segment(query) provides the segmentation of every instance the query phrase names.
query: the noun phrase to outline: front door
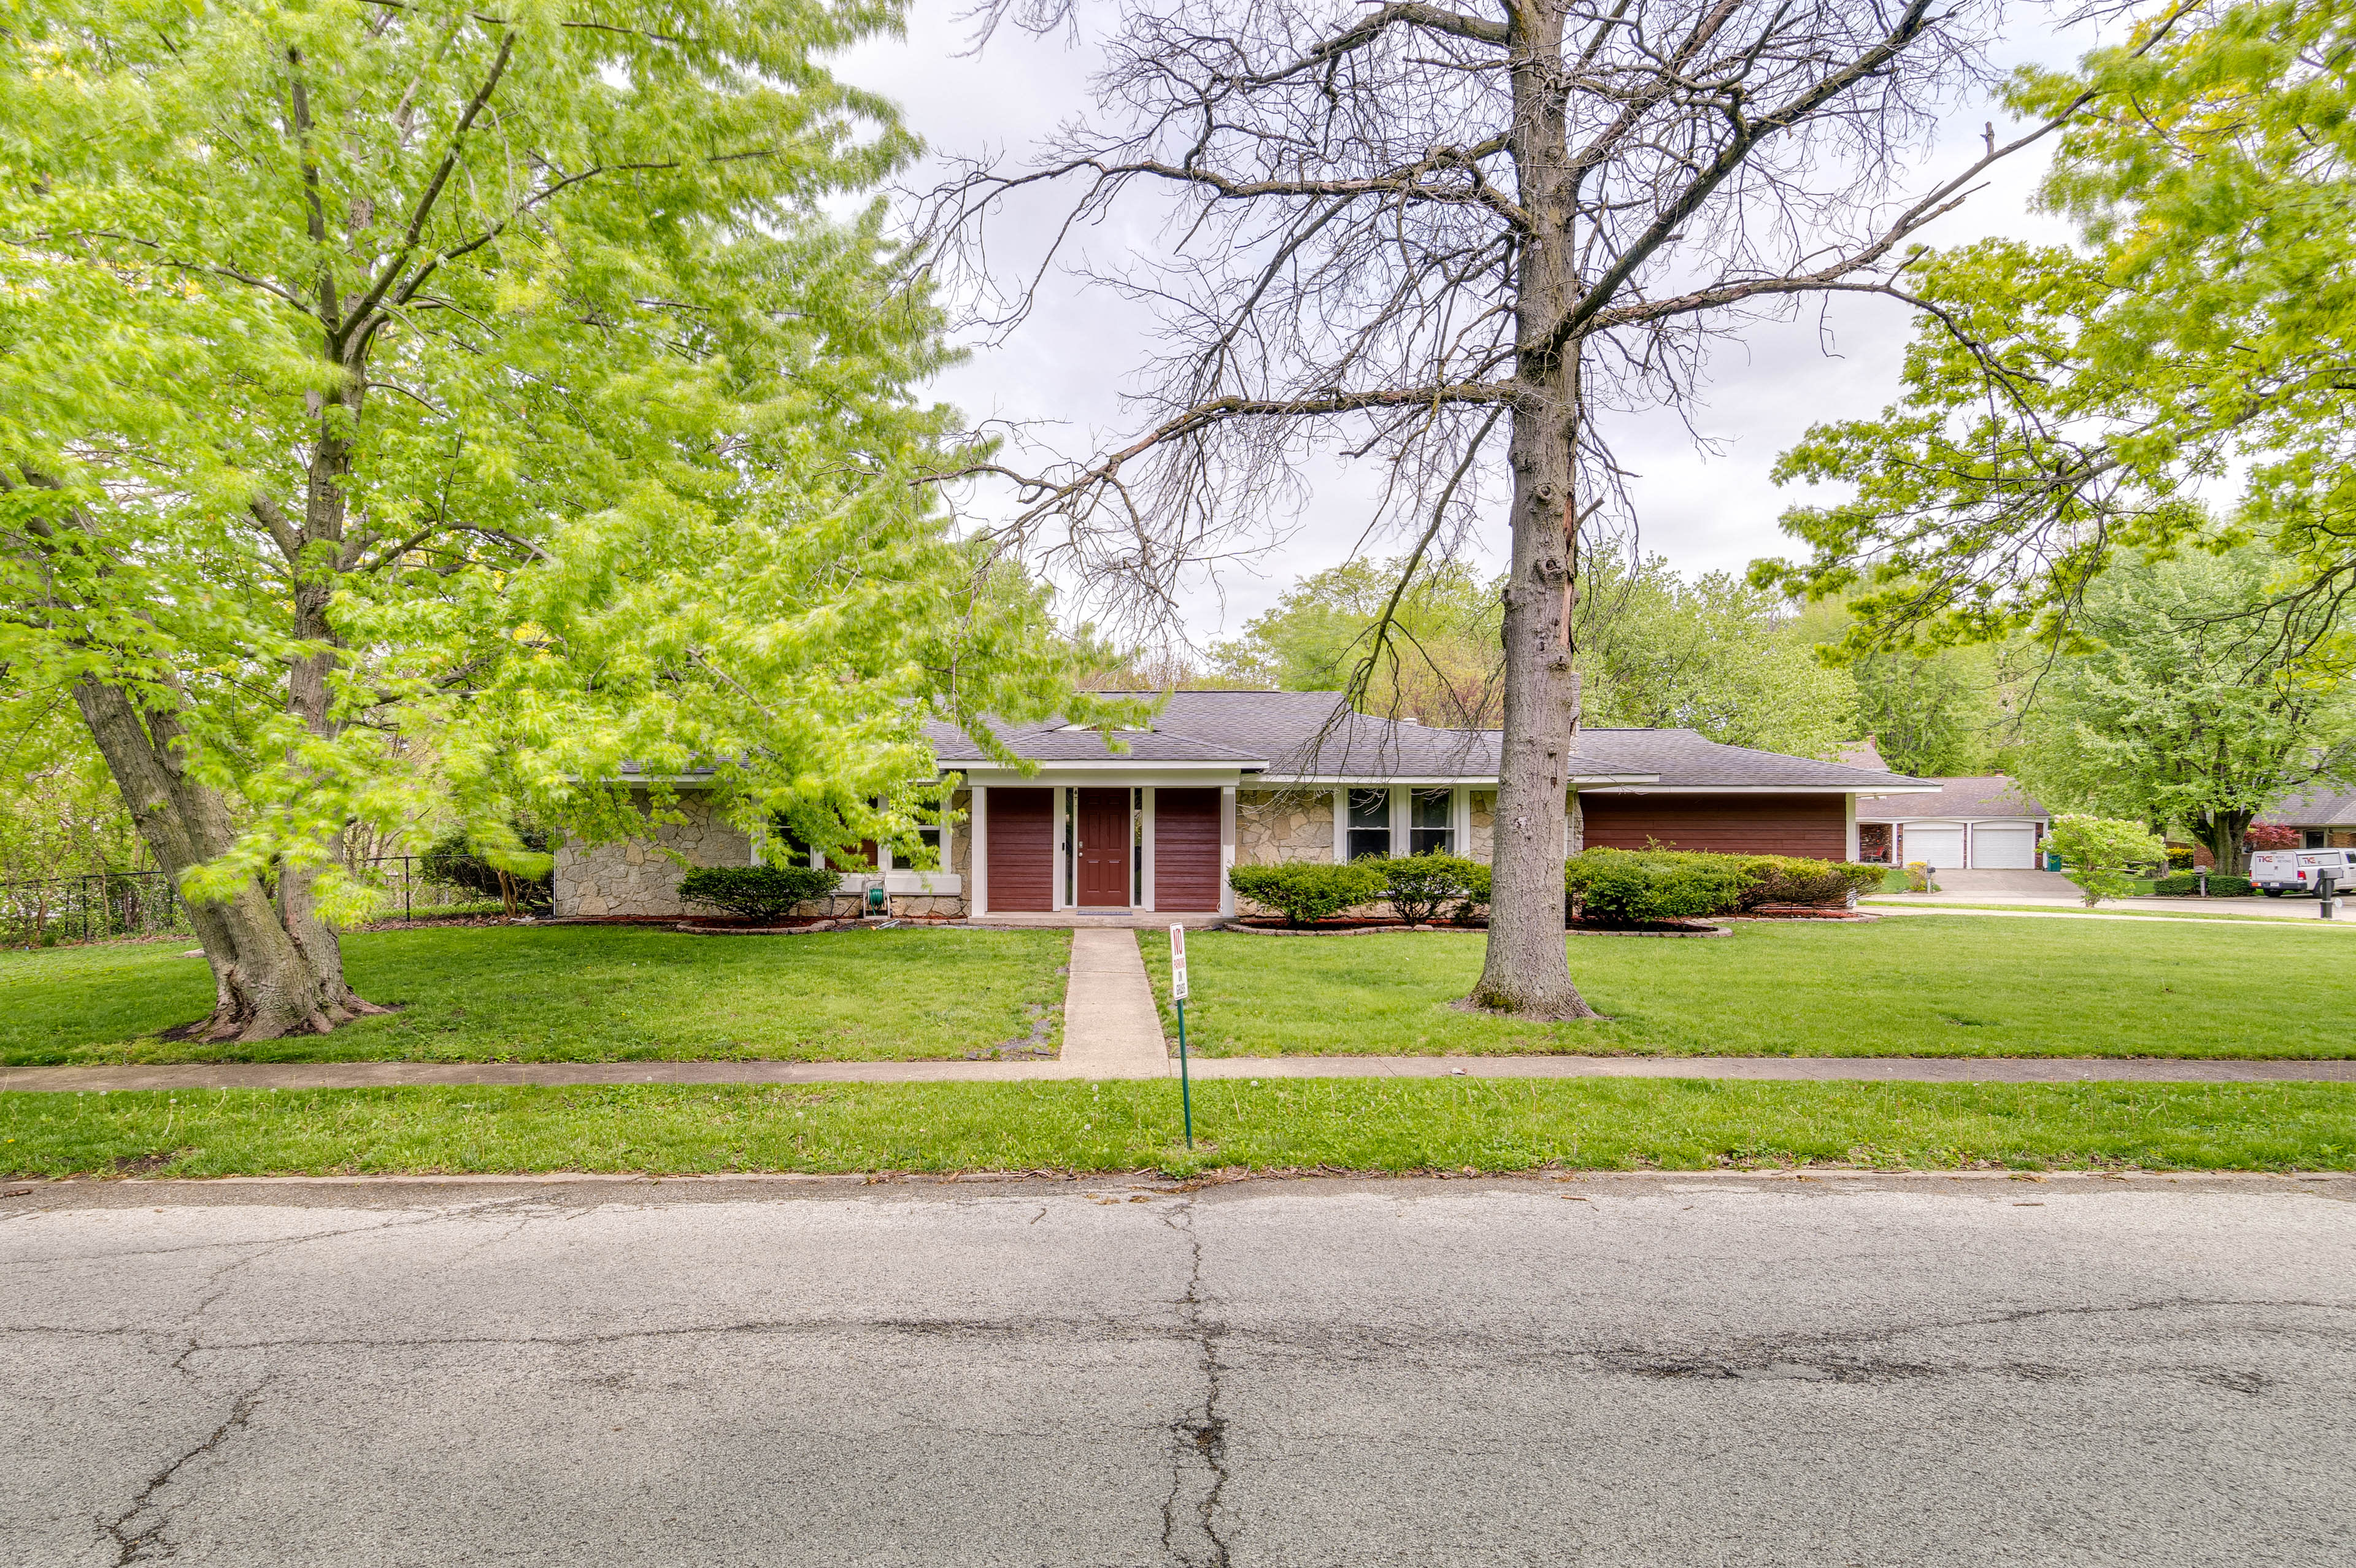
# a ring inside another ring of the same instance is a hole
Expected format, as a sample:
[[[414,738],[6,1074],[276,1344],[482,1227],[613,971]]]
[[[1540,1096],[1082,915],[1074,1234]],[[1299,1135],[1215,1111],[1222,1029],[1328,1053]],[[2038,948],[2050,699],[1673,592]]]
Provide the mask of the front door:
[[[1083,788],[1076,790],[1077,905],[1084,907],[1130,907],[1132,853],[1131,792],[1126,788]]]

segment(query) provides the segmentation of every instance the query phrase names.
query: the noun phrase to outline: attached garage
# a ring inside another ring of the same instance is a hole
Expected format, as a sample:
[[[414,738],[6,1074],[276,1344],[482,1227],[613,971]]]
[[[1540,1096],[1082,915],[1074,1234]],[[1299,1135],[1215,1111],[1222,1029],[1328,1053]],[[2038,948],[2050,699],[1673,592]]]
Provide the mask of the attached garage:
[[[1899,851],[1901,862],[1954,869],[1965,868],[1966,829],[1961,823],[1906,823],[1901,827]]]
[[[1971,869],[2034,869],[2038,865],[2036,825],[2029,823],[2008,824],[1986,823],[1974,825],[1971,832],[1970,862]]]

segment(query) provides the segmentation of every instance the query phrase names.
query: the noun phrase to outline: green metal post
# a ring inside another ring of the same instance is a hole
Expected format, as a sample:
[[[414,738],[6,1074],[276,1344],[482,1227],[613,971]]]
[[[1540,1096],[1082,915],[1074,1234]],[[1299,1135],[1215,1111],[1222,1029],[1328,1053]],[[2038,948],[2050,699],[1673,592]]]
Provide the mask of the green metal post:
[[[1191,1115],[1191,1093],[1185,1030],[1184,1002],[1180,998],[1174,1004],[1177,1015],[1182,1081],[1182,1101],[1186,1147],[1191,1149],[1194,1146]]]

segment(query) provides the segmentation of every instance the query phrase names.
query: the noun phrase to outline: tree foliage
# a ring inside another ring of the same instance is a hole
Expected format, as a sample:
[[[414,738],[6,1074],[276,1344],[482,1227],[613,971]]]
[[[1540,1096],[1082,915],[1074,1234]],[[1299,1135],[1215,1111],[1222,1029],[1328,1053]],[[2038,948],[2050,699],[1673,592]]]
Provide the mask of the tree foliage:
[[[2278,593],[2286,565],[2269,551],[2249,547],[2221,555],[2199,550],[2159,561],[2127,560],[2113,566],[2087,590],[2078,627],[2092,645],[2061,656],[2040,681],[2016,771],[2042,801],[2189,831],[2211,852],[2220,872],[2238,873],[2245,868],[2244,838],[2254,818],[2287,794],[2356,772],[2356,635],[2312,600]]]
[[[832,81],[815,57],[897,23],[881,0],[635,0],[490,15],[448,0],[25,1],[0,50],[0,657],[28,688],[72,694],[160,866],[181,878],[218,984],[213,1032],[259,1038],[365,1009],[345,984],[333,929],[370,901],[341,863],[347,824],[415,828],[454,816],[495,864],[537,869],[505,825],[519,813],[589,837],[642,828],[637,801],[662,805],[669,778],[708,768],[722,809],[745,826],[783,811],[815,841],[906,835],[931,765],[918,726],[929,713],[1034,715],[1057,706],[1070,658],[1048,648],[1040,593],[952,543],[911,482],[937,465],[947,417],[906,394],[942,357],[935,313],[896,280],[878,211],[837,222],[823,204],[881,177],[912,148],[885,104]],[[648,793],[614,784],[631,760]]]
[[[1852,645],[1985,640],[2028,628],[2059,640],[2094,578],[2118,552],[2164,549],[2201,534],[2208,523],[2194,496],[2241,492],[2233,510],[2243,531],[2270,538],[2294,569],[2287,586],[2335,600],[2356,586],[2356,5],[2348,0],[2190,3],[2155,8],[2121,46],[2092,52],[2073,72],[2023,69],[2007,91],[2013,109],[2034,117],[2082,103],[2043,189],[2046,202],[2081,226],[2075,247],[1998,240],[1916,257],[1901,283],[1926,312],[1905,364],[1905,395],[1876,419],[1819,425],[1781,460],[1778,476],[1854,485],[1852,500],[1787,512],[1784,526],[1812,550],[1800,564],[1762,563],[1759,579],[1815,593],[1847,593],[1859,618]]]
[[[1726,743],[1826,758],[1856,733],[1856,690],[1849,674],[1825,667],[1814,655],[1814,633],[1783,599],[1722,572],[1687,581],[1656,555],[1633,563],[1609,557],[1590,561],[1574,613],[1574,640],[1583,655],[1583,720],[1598,727],[1686,727]],[[1407,562],[1362,559],[1301,579],[1246,626],[1243,637],[1212,650],[1221,674],[1233,680],[1291,689],[1351,689],[1370,712],[1402,713],[1436,726],[1495,727],[1501,719],[1502,583],[1479,577],[1460,560],[1425,568],[1390,604]],[[1389,635],[1376,645],[1385,605],[1391,606]]]

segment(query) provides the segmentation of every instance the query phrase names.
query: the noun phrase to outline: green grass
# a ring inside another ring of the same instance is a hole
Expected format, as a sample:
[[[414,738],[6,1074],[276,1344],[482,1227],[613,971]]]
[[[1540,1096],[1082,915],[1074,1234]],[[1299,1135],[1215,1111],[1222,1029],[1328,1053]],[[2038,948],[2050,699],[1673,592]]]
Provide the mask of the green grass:
[[[1483,964],[1481,935],[1434,933],[1290,939],[1213,932],[1190,934],[1189,1046],[1205,1055],[1566,1052],[1815,1055],[2286,1057],[2356,1057],[2356,957],[2341,933],[2260,931],[2228,923],[2019,922],[1926,915],[1867,923],[1740,923],[1730,938],[1684,941],[1589,934],[1569,938],[1573,976],[1607,1021],[1546,1026],[1457,1009]],[[1167,942],[1151,936],[1142,945],[1167,1013]]]
[[[2126,908],[2109,903],[2089,909],[2080,905],[2031,905],[1950,901],[1944,899],[1934,904],[1917,899],[1902,901],[1869,898],[1859,903],[1868,910],[1901,901],[1912,907],[1995,912],[2043,914],[2057,913],[2107,914],[2157,919],[2262,923],[2279,924],[2296,919],[2319,920],[2311,908],[2302,913],[2292,907],[2280,915],[2205,908],[2196,900],[2187,900],[2191,908],[2165,909],[2144,906]]]
[[[1165,1083],[778,1086],[655,1086],[0,1094],[0,1170],[19,1176],[383,1173],[1077,1170],[1333,1168],[1378,1170],[1676,1168],[1830,1163],[1894,1168],[2146,1167],[2165,1168],[2345,1169],[2356,1165],[2356,1086],[2331,1084],[1808,1084],[1653,1081],[1292,1081],[1206,1083],[1195,1090],[1197,1150],[1179,1147],[1176,1085]]]
[[[0,1064],[225,1061],[570,1061],[691,1058],[892,1059],[969,1057],[1017,1042],[1058,1045],[1068,933],[905,929],[777,937],[693,937],[641,926],[493,926],[359,933],[345,939],[348,974],[359,995],[402,1010],[354,1022],[332,1034],[241,1046],[168,1043],[152,1038],[210,1009],[210,969],[179,940],[0,955]]]

